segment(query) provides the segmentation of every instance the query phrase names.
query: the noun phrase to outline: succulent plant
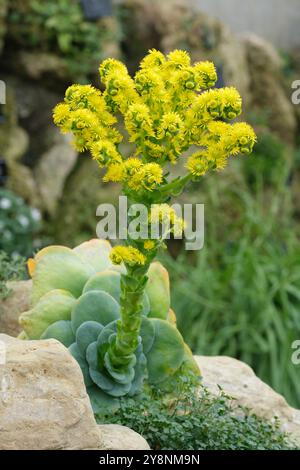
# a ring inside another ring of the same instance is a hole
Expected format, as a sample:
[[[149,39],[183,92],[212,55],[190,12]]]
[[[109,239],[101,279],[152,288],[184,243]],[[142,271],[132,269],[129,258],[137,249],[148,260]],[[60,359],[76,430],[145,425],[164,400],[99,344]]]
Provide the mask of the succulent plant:
[[[152,262],[145,278],[147,282],[146,288],[142,287],[142,315],[140,325],[135,325],[138,317],[126,318],[123,314],[121,318],[120,298],[122,294],[122,283],[130,282],[131,278],[126,274],[124,266],[113,266],[109,256],[111,249],[109,242],[96,239],[84,243],[72,249],[61,246],[50,246],[41,250],[28,264],[33,281],[32,300],[32,309],[22,314],[19,320],[24,330],[20,337],[30,339],[42,339],[55,338],[65,345],[80,365],[95,414],[119,405],[118,398],[125,395],[134,396],[149,384],[171,393],[175,391],[175,384],[183,376],[199,377],[200,373],[191,353],[176,327],[176,318],[170,307],[169,279],[166,269],[158,262]],[[128,329],[123,327],[123,350],[113,358],[118,367],[114,367],[107,352],[123,322],[127,323]],[[137,293],[133,291],[122,303],[131,302],[131,311]],[[138,339],[135,345],[136,337],[133,331],[138,328]],[[135,352],[131,355],[132,347]]]

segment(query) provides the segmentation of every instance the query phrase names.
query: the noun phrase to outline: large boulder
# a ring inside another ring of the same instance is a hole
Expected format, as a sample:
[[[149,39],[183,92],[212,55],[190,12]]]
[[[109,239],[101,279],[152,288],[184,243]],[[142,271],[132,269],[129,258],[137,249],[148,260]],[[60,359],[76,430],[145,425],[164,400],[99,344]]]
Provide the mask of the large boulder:
[[[104,425],[98,425],[101,432],[103,443],[103,450],[146,450],[150,448],[146,440],[141,436],[130,428],[116,424],[108,424]]]
[[[97,163],[89,157],[80,155],[77,163],[74,169],[67,179],[65,184],[63,197],[59,202],[56,213],[52,218],[48,228],[50,232],[50,237],[54,233],[56,242],[60,244],[76,245],[91,237],[95,236],[96,226],[100,219],[96,215],[97,206],[103,203],[111,203],[117,206],[120,190],[119,185],[103,183],[99,175],[99,169]],[[65,228],[61,231],[62,221]]]
[[[85,389],[81,372],[77,364],[62,344],[55,340],[41,341],[22,341],[0,334],[0,340],[6,345],[6,362],[0,370],[1,387],[0,412],[0,426],[1,432],[0,449],[4,450],[13,449],[72,449],[99,448],[101,444],[101,436],[95,423],[93,415]]]
[[[283,60],[275,48],[269,42],[254,34],[246,34],[242,39],[242,45],[246,52],[251,93],[251,100],[249,104],[251,111],[260,115],[265,115],[267,125],[276,135],[284,141],[293,145],[297,135],[297,123],[295,106],[292,104],[290,96],[291,92],[287,93],[285,84],[283,78]]]
[[[0,333],[4,333],[11,336],[16,336],[20,333],[22,329],[19,323],[19,317],[22,312],[29,310],[30,306],[30,295],[32,287],[32,280],[26,280],[24,281],[11,281],[6,284],[9,290],[8,296],[4,299],[0,301]]]
[[[84,383],[80,367],[62,344],[55,340],[35,341],[22,341],[0,333],[0,435],[0,450],[16,450],[93,449],[129,450],[136,449],[150,449],[145,440],[127,428],[123,427],[98,426],[95,421]]]
[[[203,385],[207,387],[212,393],[219,394],[219,386],[229,395],[235,399],[235,403],[248,408],[257,416],[271,420],[276,416],[280,419],[284,431],[291,433],[294,441],[300,446],[300,411],[289,406],[284,398],[256,376],[252,369],[246,364],[234,358],[223,356],[210,357],[206,356],[195,356],[197,362],[201,370],[203,378]]]
[[[246,56],[243,44],[230,30],[227,26],[218,20],[193,9],[189,3],[184,0],[153,0],[149,3],[142,0],[124,0],[122,5],[126,13],[123,19],[128,34],[125,39],[127,59],[131,70],[136,68],[139,60],[143,57],[148,50],[154,47],[166,53],[173,49],[185,49],[189,51],[193,61],[206,60],[213,60],[217,66],[220,79],[219,84],[223,84],[237,87],[246,104],[249,99],[249,79]]]
[[[62,197],[66,179],[75,165],[77,158],[77,152],[71,144],[70,146],[70,136],[60,134],[58,130],[55,130],[55,140],[53,137],[53,146],[40,156],[40,158],[34,172],[36,181],[38,186],[42,201],[42,206],[50,215],[54,215],[58,204]]]

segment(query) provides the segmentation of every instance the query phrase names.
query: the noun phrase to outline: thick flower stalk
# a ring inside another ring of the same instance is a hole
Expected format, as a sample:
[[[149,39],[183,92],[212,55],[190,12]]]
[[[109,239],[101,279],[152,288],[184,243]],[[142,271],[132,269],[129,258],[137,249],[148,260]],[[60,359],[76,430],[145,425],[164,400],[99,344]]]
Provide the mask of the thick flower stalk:
[[[128,235],[127,245],[112,248],[110,258],[115,265],[125,265],[126,273],[121,274],[120,317],[113,327],[98,337],[98,357],[93,360],[100,372],[92,374],[92,379],[105,391],[115,396],[127,393],[131,394],[140,387],[147,374],[144,370],[151,368],[145,354],[147,342],[143,328],[143,302],[149,266],[170,232],[176,234],[183,230],[185,224],[174,212],[169,204],[172,197],[178,195],[190,181],[197,181],[209,172],[222,170],[227,164],[229,157],[240,154],[249,155],[256,140],[255,132],[247,123],[233,122],[242,112],[242,99],[234,87],[213,88],[218,78],[214,64],[207,61],[192,64],[187,52],[175,49],[166,56],[157,50],[150,50],[133,78],[129,74],[125,65],[114,59],[107,59],[99,66],[100,77],[105,89],[104,93],[89,85],[73,85],[67,89],[64,102],[56,106],[54,113],[54,122],[66,133],[71,132],[74,137],[73,145],[80,152],[89,151],[100,167],[106,169],[104,182],[118,182],[131,203],[144,203],[148,209],[148,237],[137,239]],[[179,159],[191,146],[193,150],[189,157],[184,157],[185,175],[172,179],[169,174],[168,165],[177,163]],[[124,137],[117,126],[119,118],[135,148],[129,157],[122,156],[119,146]],[[160,237],[153,237],[150,228],[153,221],[167,228],[163,230]]]
[[[142,321],[143,299],[147,278],[146,274],[149,268],[149,263],[146,263],[146,257],[139,252],[136,248],[120,246],[112,250],[111,257],[114,264],[119,265],[124,262],[127,272],[121,276],[121,293],[120,297],[121,313],[121,318],[117,325],[116,335],[111,340],[109,348],[107,352],[107,360],[110,372],[114,370],[118,371],[125,368],[132,373],[132,380],[134,377],[134,367],[136,363],[135,351],[137,350],[139,343],[139,335]]]

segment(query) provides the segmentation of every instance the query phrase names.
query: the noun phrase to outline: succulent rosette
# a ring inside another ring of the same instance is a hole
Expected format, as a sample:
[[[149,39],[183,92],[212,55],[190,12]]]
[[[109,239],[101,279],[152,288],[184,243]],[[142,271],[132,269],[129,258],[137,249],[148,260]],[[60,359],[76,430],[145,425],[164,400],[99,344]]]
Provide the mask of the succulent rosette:
[[[111,247],[108,241],[94,239],[72,249],[61,246],[50,246],[40,251],[28,264],[33,283],[32,296],[32,308],[21,315],[20,320],[23,330],[21,337],[25,339],[43,339],[54,338],[64,344],[80,365],[95,414],[100,413],[118,405],[118,398],[124,396],[134,396],[140,392],[149,384],[171,393],[175,391],[175,383],[181,380],[181,376],[199,377],[200,373],[191,353],[176,327],[176,318],[170,307],[169,277],[166,269],[158,262],[151,263],[147,276],[147,283],[142,295],[142,313],[136,341],[135,323],[139,317],[121,318],[120,300],[122,295],[122,282],[127,278],[124,266],[114,266],[111,260]],[[129,348],[117,353],[112,362],[108,350],[116,338],[117,331],[126,320],[130,326],[125,332]],[[126,311],[131,312],[134,299],[127,295],[131,307]]]

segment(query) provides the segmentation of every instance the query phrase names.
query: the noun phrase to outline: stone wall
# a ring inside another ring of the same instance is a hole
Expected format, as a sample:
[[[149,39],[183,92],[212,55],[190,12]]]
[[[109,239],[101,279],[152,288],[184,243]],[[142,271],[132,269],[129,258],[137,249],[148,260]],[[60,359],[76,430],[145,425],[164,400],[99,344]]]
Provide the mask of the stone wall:
[[[249,2],[237,0],[185,0],[195,5],[200,10],[214,16],[229,26],[235,33],[252,32],[257,34],[268,40],[281,49],[288,48],[294,48],[300,45],[299,25],[300,21],[300,5],[299,0],[269,0],[253,0]]]

